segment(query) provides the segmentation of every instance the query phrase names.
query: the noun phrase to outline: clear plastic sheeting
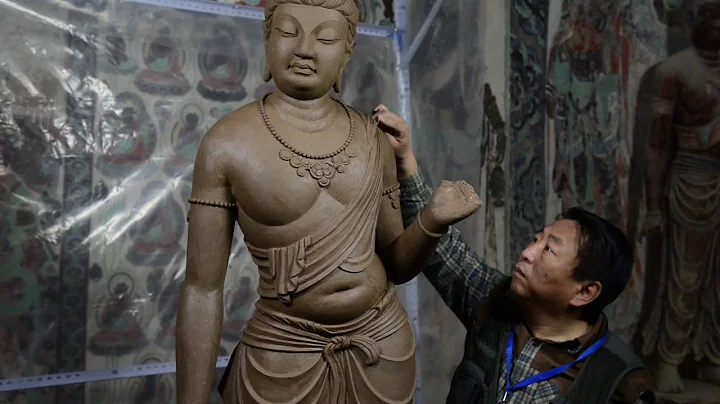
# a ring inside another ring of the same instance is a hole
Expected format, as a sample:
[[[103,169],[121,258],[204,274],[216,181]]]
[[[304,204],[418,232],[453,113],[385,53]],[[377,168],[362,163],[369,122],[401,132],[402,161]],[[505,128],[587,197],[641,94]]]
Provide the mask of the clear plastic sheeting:
[[[481,40],[482,36],[481,2],[475,0],[445,1],[424,37],[417,36],[420,26],[432,7],[433,1],[425,0],[410,3],[408,14],[413,21],[414,33],[407,41],[422,40],[409,66],[411,91],[413,144],[422,172],[434,188],[443,180],[464,180],[473,185],[485,203],[479,212],[458,226],[467,242],[483,255],[486,216],[491,218],[493,210],[489,205],[486,191],[489,175],[488,162],[493,161],[496,141],[484,113],[484,44]],[[422,276],[418,285],[420,324],[419,346],[423,347],[420,352],[422,393],[424,403],[439,403],[445,401],[453,373],[462,356],[465,331],[462,325],[447,307],[427,280]]]
[[[273,90],[273,83],[263,83],[264,58],[262,21],[216,16],[126,2],[25,0],[14,2],[0,0],[0,201],[0,379],[158,363],[174,361],[174,338],[177,299],[185,268],[186,220],[194,160],[199,140],[214,123],[233,110]],[[174,401],[174,374],[4,393],[0,393],[0,401],[15,403],[169,403]],[[381,101],[394,110],[399,110],[394,44],[391,38],[358,36],[355,54],[346,71],[341,99],[367,113]],[[226,284],[224,324],[220,354],[229,356],[254,308],[257,273],[237,228]]]

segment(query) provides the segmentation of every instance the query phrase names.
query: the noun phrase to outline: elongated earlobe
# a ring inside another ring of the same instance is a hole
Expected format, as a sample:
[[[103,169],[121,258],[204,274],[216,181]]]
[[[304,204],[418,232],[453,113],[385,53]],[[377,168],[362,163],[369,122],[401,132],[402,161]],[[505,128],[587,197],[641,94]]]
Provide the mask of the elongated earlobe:
[[[342,79],[344,71],[344,66],[340,71],[337,79],[333,86],[334,91],[339,94],[340,94],[342,87]]]
[[[268,65],[267,66],[266,64],[264,73],[263,78],[265,82],[269,82],[272,78],[271,70],[270,69]]]

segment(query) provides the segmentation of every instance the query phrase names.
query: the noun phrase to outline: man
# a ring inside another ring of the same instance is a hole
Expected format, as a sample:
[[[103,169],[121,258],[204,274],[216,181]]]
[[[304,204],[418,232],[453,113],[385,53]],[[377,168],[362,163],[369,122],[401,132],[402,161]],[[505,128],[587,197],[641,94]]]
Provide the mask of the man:
[[[649,373],[630,349],[608,330],[607,318],[602,314],[603,308],[614,301],[627,284],[633,262],[630,243],[621,231],[602,218],[580,209],[570,209],[556,221],[533,235],[509,277],[487,266],[464,242],[456,229],[433,222],[435,205],[430,189],[424,182],[409,144],[409,128],[401,118],[380,105],[373,114],[390,139],[396,156],[404,222],[407,226],[418,216],[427,231],[441,237],[435,256],[423,272],[468,330],[464,357],[454,374],[447,403],[649,403],[654,402]],[[403,274],[403,279],[412,279],[419,271]],[[436,193],[444,187],[458,185],[443,181]]]

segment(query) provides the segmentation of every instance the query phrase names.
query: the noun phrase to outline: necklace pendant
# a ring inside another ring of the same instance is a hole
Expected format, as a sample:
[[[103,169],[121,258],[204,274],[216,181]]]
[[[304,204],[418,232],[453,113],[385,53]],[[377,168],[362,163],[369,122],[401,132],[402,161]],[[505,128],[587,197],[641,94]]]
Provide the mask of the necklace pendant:
[[[312,161],[297,154],[286,148],[280,150],[279,154],[280,160],[288,161],[291,167],[295,168],[298,176],[303,177],[309,175],[316,180],[319,186],[324,188],[329,186],[333,177],[337,173],[344,173],[347,169],[350,159],[356,156],[355,150],[351,147],[347,147],[344,151],[326,160],[316,161]]]
[[[506,390],[502,398],[502,403],[506,403],[508,398],[508,391]]]
[[[265,107],[265,99],[270,95],[268,94],[260,99],[259,106],[261,117],[266,127],[276,140],[285,147],[279,151],[279,156],[281,160],[286,161],[295,169],[298,176],[303,177],[309,174],[314,179],[315,179],[320,187],[324,188],[330,185],[330,181],[334,176],[336,172],[341,173],[345,172],[349,163],[351,158],[355,157],[356,153],[355,149],[349,146],[353,138],[355,129],[353,117],[347,106],[340,101],[336,100],[342,107],[347,114],[350,126],[349,132],[343,144],[333,153],[321,155],[312,155],[301,151],[295,148],[285,141],[273,127],[268,117]]]

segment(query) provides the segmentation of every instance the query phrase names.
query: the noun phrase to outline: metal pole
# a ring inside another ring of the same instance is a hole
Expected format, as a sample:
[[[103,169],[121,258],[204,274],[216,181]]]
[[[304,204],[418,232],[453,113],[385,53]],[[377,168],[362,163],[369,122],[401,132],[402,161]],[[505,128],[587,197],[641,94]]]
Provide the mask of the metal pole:
[[[404,55],[402,63],[403,66],[407,67],[411,61],[418,48],[422,42],[430,27],[440,10],[443,4],[444,0],[436,0],[417,34],[415,36],[410,47]]]

